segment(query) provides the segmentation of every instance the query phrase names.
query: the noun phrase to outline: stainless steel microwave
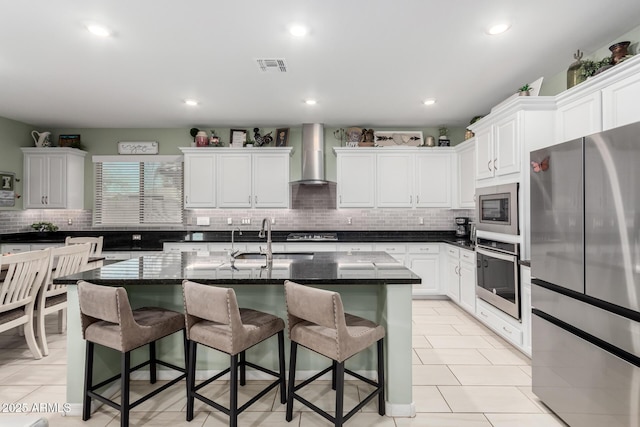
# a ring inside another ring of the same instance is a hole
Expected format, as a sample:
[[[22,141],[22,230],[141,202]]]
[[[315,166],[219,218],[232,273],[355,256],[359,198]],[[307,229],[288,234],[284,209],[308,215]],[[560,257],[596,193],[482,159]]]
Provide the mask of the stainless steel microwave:
[[[507,184],[480,188],[476,188],[477,212],[477,230],[480,230],[505,234],[515,235],[519,235],[518,218],[518,183]]]

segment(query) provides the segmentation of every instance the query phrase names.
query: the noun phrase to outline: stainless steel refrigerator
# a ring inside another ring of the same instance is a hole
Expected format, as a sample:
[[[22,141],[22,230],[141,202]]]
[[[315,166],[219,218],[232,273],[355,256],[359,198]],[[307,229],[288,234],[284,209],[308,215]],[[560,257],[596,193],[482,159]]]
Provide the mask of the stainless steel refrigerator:
[[[532,360],[533,392],[571,427],[640,427],[640,122],[532,152],[530,173],[532,306]]]

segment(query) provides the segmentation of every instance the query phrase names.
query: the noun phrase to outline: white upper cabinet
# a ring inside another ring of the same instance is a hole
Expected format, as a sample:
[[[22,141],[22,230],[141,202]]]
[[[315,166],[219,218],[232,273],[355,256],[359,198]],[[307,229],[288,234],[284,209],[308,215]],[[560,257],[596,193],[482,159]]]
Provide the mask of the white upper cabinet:
[[[576,99],[572,99],[568,102],[561,98],[558,100],[556,142],[559,143],[602,131],[602,109],[600,92],[595,92]]]
[[[267,154],[257,153],[253,155],[253,180],[252,184],[253,190],[253,207],[258,208],[289,208],[289,183],[290,179],[289,174],[289,155],[265,153]]]
[[[521,156],[519,136],[519,132],[518,113],[515,113],[497,120],[488,127],[479,129],[476,135],[477,145],[476,170],[476,180],[489,179],[506,175],[520,173]]]
[[[385,152],[377,155],[376,174],[378,178],[377,193],[377,206],[382,208],[387,207],[412,207],[414,204],[414,184],[415,180],[414,169],[414,155],[404,152]]]
[[[210,153],[190,153],[184,155],[184,208],[210,208],[216,206],[216,158],[214,154]]]
[[[452,206],[452,161],[454,153],[450,148],[441,148],[439,149],[423,149],[431,152],[419,152],[415,157],[415,185],[416,191],[415,202],[415,206],[420,207],[441,207],[446,208]]]
[[[455,179],[455,186],[456,190],[454,208],[475,208],[475,171],[476,163],[475,159],[476,149],[476,139],[474,138],[456,146],[456,156],[457,168],[456,173],[452,174]]]
[[[25,178],[24,191],[24,209],[50,209],[54,208],[73,209],[84,209],[84,159],[86,152],[71,148],[21,148],[24,154],[24,174]]]
[[[450,148],[404,148],[358,148],[334,149],[338,157],[338,207],[369,207],[392,208],[428,207],[452,207],[453,162],[454,150]]]
[[[637,72],[622,80],[603,88],[602,92],[603,116],[603,130],[607,130],[613,128],[640,121],[640,108],[638,108],[638,101],[640,98],[640,72]]]
[[[375,185],[376,181],[375,170],[376,159],[374,153],[367,151],[357,152],[358,149],[354,149],[355,152],[344,152],[334,148],[337,154],[337,206],[341,208],[370,207],[375,207]]]
[[[287,208],[289,204],[289,176],[291,148],[274,148],[270,147],[234,149],[230,148],[201,148],[181,147],[185,157],[184,173],[185,195],[185,208]]]

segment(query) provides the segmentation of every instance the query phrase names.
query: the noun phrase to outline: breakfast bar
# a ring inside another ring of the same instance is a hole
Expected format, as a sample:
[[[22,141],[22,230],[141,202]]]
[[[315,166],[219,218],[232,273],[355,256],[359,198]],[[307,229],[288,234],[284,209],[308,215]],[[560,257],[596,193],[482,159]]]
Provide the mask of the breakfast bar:
[[[181,283],[185,279],[209,285],[234,288],[241,306],[272,313],[286,320],[283,284],[285,280],[339,292],[347,311],[385,326],[386,411],[388,416],[413,416],[415,412],[412,395],[412,342],[411,293],[412,285],[420,283],[421,278],[384,252],[274,253],[272,263],[259,254],[243,254],[231,259],[225,252],[185,252],[144,256],[110,264],[70,276],[56,279],[55,283],[68,285],[68,340],[67,399],[74,413],[81,410],[84,357],[84,343],[81,332],[76,283],[80,280],[107,286],[122,286],[126,288],[133,307],[146,306],[157,306],[183,311]],[[184,356],[181,337],[168,337],[159,343],[157,351],[160,358],[181,366]],[[303,379],[326,367],[329,361],[319,356],[310,354],[298,360],[297,379]],[[351,369],[369,377],[375,370],[375,353],[373,347],[346,362]],[[228,361],[223,355],[212,354],[198,361],[197,372],[213,372],[223,370]],[[247,352],[247,359],[257,359],[266,366],[276,367],[277,358],[268,346],[258,345]],[[117,366],[117,356],[106,349],[96,359],[102,366],[100,380],[110,376]],[[255,373],[254,379],[260,379],[259,373]],[[134,352],[133,363],[138,363]],[[145,354],[139,353],[141,361]]]

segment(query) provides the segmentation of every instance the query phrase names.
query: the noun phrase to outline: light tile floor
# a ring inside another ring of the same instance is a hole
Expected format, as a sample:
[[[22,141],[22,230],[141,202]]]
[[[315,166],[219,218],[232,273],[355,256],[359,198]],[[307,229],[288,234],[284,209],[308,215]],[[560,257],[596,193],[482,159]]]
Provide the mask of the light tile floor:
[[[346,424],[354,426],[410,427],[565,427],[531,392],[531,373],[530,360],[454,304],[445,300],[415,300],[413,304],[413,393],[417,414],[415,418],[379,417],[375,401],[365,407]],[[66,361],[66,335],[55,334],[56,316],[50,316],[48,322],[50,355],[40,360],[33,359],[23,338],[10,331],[0,335],[0,403],[5,410],[12,404],[54,403],[65,403]],[[189,423],[185,421],[185,406],[184,387],[177,385],[132,410],[130,426],[210,427],[228,424],[228,418],[196,401],[196,417]],[[239,416],[240,426],[282,426],[295,427],[330,426],[329,422],[296,403],[293,422],[286,423],[277,391],[273,391]],[[103,405],[87,423],[76,417],[65,417],[58,413],[43,413],[51,426],[119,427],[119,416],[115,410]],[[335,408],[329,383],[316,383],[303,390],[307,398],[329,411]],[[369,392],[368,386],[350,382],[346,387],[345,408],[353,405]],[[228,402],[228,389],[224,384],[205,387],[205,394]],[[240,405],[248,400],[260,384],[250,383],[240,390]],[[151,386],[144,382],[133,382],[132,394],[139,395]],[[17,414],[0,413],[0,426],[7,425]]]

